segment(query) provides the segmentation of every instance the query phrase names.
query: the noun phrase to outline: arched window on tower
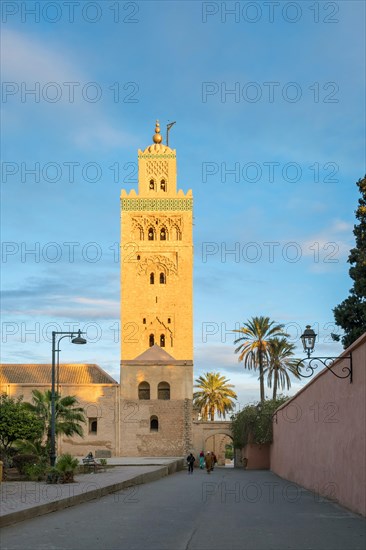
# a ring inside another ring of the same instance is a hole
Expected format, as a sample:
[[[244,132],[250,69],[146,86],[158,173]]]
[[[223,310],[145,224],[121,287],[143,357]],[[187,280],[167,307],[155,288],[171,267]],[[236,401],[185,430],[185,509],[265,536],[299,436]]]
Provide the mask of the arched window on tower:
[[[165,347],[165,336],[166,335],[162,334],[160,336],[160,347]]]
[[[161,227],[160,234],[160,240],[167,240],[167,232],[165,227],[163,227],[162,229]]]
[[[158,385],[158,399],[163,400],[170,400],[170,387],[169,383],[165,382],[160,382]]]
[[[161,284],[166,284],[166,278],[165,273],[161,272],[159,278],[160,285]]]
[[[176,226],[175,225],[172,229],[172,238],[175,240],[181,240],[181,233],[178,227]]]
[[[154,241],[154,230],[151,226],[148,230],[148,240],[152,241],[153,239]]]
[[[150,334],[149,337],[149,345],[151,348],[154,344],[155,343],[154,338],[154,334]]]
[[[162,179],[160,183],[160,188],[162,191],[166,191],[166,183],[165,179]]]
[[[158,432],[159,428],[159,426],[158,417],[154,415],[150,417],[150,432]]]
[[[150,284],[154,284],[154,273],[150,273]]]
[[[150,385],[148,382],[144,381],[145,382],[141,382],[138,387],[138,399],[141,400],[150,400]]]
[[[149,189],[152,190],[156,189],[155,188],[155,183],[153,179],[150,179],[149,185]]]
[[[140,240],[144,240],[144,232],[142,227],[141,226],[137,226],[137,233]]]

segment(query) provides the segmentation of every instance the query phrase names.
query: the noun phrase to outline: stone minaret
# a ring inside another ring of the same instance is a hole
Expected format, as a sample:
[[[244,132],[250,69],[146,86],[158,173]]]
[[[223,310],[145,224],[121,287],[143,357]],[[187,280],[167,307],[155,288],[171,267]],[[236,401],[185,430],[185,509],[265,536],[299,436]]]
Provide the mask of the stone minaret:
[[[176,151],[163,144],[159,125],[157,121],[152,145],[138,152],[138,194],[133,190],[128,194],[122,189],[121,198],[121,409],[121,456],[181,456],[187,452],[191,444],[191,409],[193,378],[193,324],[192,281],[193,259],[192,224],[192,192],[177,191]]]

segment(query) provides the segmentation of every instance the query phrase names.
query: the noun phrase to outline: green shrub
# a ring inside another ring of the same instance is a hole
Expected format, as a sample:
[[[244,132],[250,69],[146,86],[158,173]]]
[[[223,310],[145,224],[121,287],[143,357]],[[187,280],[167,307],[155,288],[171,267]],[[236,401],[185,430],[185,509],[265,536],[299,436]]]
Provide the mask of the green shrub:
[[[20,474],[26,474],[26,470],[27,466],[34,465],[39,463],[39,459],[37,455],[33,454],[19,454],[14,456],[12,460],[14,465],[17,469]]]
[[[49,484],[54,484],[58,483],[59,477],[60,479],[60,474],[57,469],[56,467],[51,467],[46,470],[46,483]]]
[[[69,483],[74,481],[74,474],[77,470],[79,466],[79,462],[77,458],[72,457],[72,454],[67,453],[60,456],[57,461],[56,465],[56,469],[60,476],[59,483]]]
[[[32,481],[41,481],[44,479],[46,472],[47,468],[46,464],[41,462],[42,463],[34,464],[27,464],[24,468],[24,472],[29,480]]]
[[[232,460],[234,455],[233,448],[228,446],[225,450],[225,458],[231,460]]]
[[[285,402],[288,398],[280,395],[276,400],[267,400],[262,403],[260,402],[254,405],[248,405],[241,411],[232,417],[232,428],[234,444],[234,448],[242,448],[249,443],[261,444],[272,443],[272,425],[276,409]]]

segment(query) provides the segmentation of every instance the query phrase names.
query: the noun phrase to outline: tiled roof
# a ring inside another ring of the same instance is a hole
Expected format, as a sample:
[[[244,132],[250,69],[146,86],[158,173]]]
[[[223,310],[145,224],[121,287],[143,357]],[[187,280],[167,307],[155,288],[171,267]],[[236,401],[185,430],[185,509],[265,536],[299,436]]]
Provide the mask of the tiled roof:
[[[40,384],[51,385],[51,374],[52,364],[0,364],[0,384]],[[118,384],[115,380],[96,364],[59,364],[59,384]]]

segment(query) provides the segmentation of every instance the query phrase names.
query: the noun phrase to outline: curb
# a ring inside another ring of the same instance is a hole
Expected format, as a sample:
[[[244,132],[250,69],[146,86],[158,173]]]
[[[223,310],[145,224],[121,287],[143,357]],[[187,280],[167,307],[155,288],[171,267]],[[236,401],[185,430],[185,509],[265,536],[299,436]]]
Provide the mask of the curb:
[[[34,506],[24,510],[11,512],[0,517],[0,528],[12,525],[19,522],[37,517],[53,512],[61,510],[96,499],[100,498],[109,494],[134,486],[156,481],[162,478],[184,469],[184,460],[181,459],[160,468],[154,471],[136,475],[127,480],[91,490],[77,495],[75,495],[51,502]]]

